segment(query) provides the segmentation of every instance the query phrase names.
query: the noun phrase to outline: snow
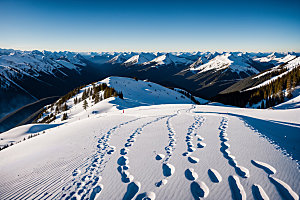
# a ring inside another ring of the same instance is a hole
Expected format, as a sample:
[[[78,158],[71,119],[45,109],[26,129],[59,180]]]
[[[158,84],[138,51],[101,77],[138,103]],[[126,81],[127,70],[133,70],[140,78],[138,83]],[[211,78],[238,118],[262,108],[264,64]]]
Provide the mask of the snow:
[[[252,67],[249,63],[249,58],[240,53],[224,53],[220,55],[218,55],[204,64],[194,67],[189,70],[194,71],[198,72],[196,73],[201,73],[209,71],[216,71],[223,70],[228,68],[229,69],[233,72],[239,73],[243,72],[249,74],[255,74],[259,73],[259,71]]]
[[[54,52],[42,51],[44,52],[36,51],[29,51],[7,50],[1,49],[0,58],[0,79],[1,83],[0,87],[6,88],[15,84],[10,80],[15,78],[20,79],[25,76],[29,76],[38,80],[38,78],[42,73],[51,74],[55,77],[55,70],[59,71],[63,73],[60,69],[63,68],[74,69],[77,71],[81,70],[79,66],[83,66],[87,65],[80,60],[80,55],[76,53],[68,52]]]
[[[89,99],[89,107],[86,111],[82,109],[82,105],[70,105],[69,113],[71,117],[62,124],[59,120],[50,124],[32,124],[18,127],[0,135],[4,142],[21,139],[29,134],[41,134],[0,151],[0,186],[1,190],[0,199],[65,199],[69,197],[97,199],[137,199],[147,197],[151,199],[191,199],[196,198],[221,199],[241,198],[254,199],[254,195],[271,199],[292,198],[297,199],[300,192],[299,149],[300,109],[263,110],[229,107],[215,104],[203,105],[194,105],[187,99],[181,98],[179,93],[153,83],[118,77],[111,77],[102,81],[123,92],[124,100],[117,98],[110,98],[93,105]],[[197,148],[199,142],[206,145]],[[269,171],[273,173],[270,178]],[[175,97],[180,97],[178,101]]]
[[[294,97],[289,100],[280,104],[275,106],[274,108],[277,109],[287,109],[300,108],[300,86],[297,86],[292,93],[293,96]]]
[[[181,57],[177,55],[173,55],[172,53],[168,53],[159,56],[148,62],[144,62],[143,65],[155,64],[153,65],[155,66],[164,65],[168,65],[172,64],[177,65],[179,64],[188,65],[192,63],[193,63],[193,61],[188,59],[184,57]]]
[[[299,67],[300,65],[300,57],[298,57],[290,61],[285,65],[284,66],[285,70],[286,69],[288,70],[284,72],[267,80],[260,84],[256,86],[246,89],[245,91],[251,90],[262,87],[263,86],[267,85],[273,81],[274,81],[279,78],[285,75],[291,71],[295,68]],[[277,71],[280,67],[281,66],[277,66],[268,71],[258,75],[254,77],[252,79],[259,78],[268,74],[274,71]]]
[[[125,65],[132,65],[136,64],[139,65],[152,60],[156,57],[155,54],[151,53],[141,53],[137,55],[135,55],[133,56],[124,62]]]
[[[259,62],[264,63],[268,63],[276,65],[284,63],[289,61],[295,58],[297,56],[293,54],[295,53],[285,52],[287,53],[280,53],[275,52],[268,54],[269,53],[259,55],[259,54],[254,55],[253,60]]]

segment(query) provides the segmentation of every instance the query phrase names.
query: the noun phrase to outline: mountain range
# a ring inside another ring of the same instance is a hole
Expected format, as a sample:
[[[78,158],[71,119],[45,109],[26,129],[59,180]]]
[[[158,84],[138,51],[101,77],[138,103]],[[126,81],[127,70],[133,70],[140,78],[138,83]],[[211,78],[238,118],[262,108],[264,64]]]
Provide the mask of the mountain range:
[[[196,96],[210,100],[213,100],[220,92],[225,91],[237,84],[241,85],[239,82],[245,79],[279,66],[299,57],[300,53],[290,52],[280,53],[276,52],[266,53],[240,52],[99,52],[73,52],[63,51],[59,52],[41,51],[24,51],[9,49],[0,49],[0,118],[5,116],[21,107],[41,99],[51,97],[61,96],[78,86],[87,84],[111,76],[137,77],[139,79],[148,80],[172,88],[180,88]]]

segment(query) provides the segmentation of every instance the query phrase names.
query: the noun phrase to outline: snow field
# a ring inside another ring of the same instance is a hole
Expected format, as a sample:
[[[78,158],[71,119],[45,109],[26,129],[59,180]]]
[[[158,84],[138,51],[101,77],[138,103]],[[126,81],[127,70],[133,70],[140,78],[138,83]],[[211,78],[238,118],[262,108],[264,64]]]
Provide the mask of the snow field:
[[[254,199],[258,196],[264,196],[273,199],[289,198],[298,199],[300,174],[297,162],[286,156],[250,127],[246,125],[244,119],[231,114],[236,113],[264,118],[269,112],[259,115],[260,111],[253,111],[243,112],[247,109],[238,109],[227,107],[210,106],[180,105],[163,105],[145,106],[126,109],[125,113],[119,112],[111,112],[95,115],[85,119],[75,120],[47,130],[47,133],[10,147],[0,152],[1,159],[0,168],[1,175],[0,186],[0,199],[34,198],[43,199],[49,198],[68,199],[76,198],[105,199],[141,199],[145,197],[152,199],[191,199],[195,198],[220,199],[230,199],[236,197]],[[289,121],[289,117],[284,120]]]

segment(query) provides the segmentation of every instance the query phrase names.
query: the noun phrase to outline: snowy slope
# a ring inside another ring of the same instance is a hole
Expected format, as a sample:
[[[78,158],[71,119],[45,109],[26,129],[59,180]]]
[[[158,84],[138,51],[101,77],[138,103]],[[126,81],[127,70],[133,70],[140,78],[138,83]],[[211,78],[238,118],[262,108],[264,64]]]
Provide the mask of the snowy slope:
[[[124,114],[120,111],[99,114],[71,122],[46,130],[44,134],[32,138],[1,151],[0,175],[1,199],[50,199],[67,199],[71,197],[95,199],[117,199],[147,196],[151,199],[197,199],[204,196],[208,199],[229,199],[241,195],[248,199],[254,199],[254,195],[266,195],[271,199],[298,199],[300,178],[297,162],[284,155],[282,151],[261,136],[274,125],[271,131],[277,130],[273,135],[285,130],[288,141],[293,140],[299,141],[299,127],[293,127],[287,124],[297,121],[295,117],[300,110],[274,111],[251,110],[216,106],[199,106],[179,104],[177,105],[158,105],[138,107],[125,110]],[[284,123],[272,123],[270,119]]]
[[[214,52],[215,53],[205,52],[204,53],[200,53],[199,57],[195,62],[190,65],[190,68],[193,69],[197,68],[202,65],[205,64],[218,55],[220,55],[220,53]]]
[[[125,66],[137,65],[144,64],[142,63],[148,62],[152,60],[156,57],[156,54],[152,53],[140,53],[140,54],[133,56],[124,62],[123,64],[127,65]]]
[[[198,72],[196,73],[202,73],[208,71],[215,71],[227,69],[232,71],[233,72],[239,73],[243,72],[247,74],[255,74],[259,73],[259,71],[250,65],[250,59],[243,54],[241,53],[224,53],[220,55],[219,55],[207,62],[207,60],[203,60],[205,64],[203,64],[189,70],[193,70]]]
[[[284,63],[289,61],[295,58],[296,57],[295,53],[291,53],[289,52],[285,53],[281,53],[273,52],[274,53],[267,54],[255,55],[253,58],[253,60],[258,62],[265,63],[270,63],[276,65]]]
[[[257,79],[261,77],[265,76],[273,72],[279,71],[283,69],[286,69],[286,71],[275,76],[270,79],[265,81],[254,87],[249,88],[245,91],[250,90],[252,90],[258,88],[259,88],[270,83],[270,82],[274,81],[279,78],[283,76],[294,69],[295,68],[300,67],[300,57],[297,57],[290,61],[285,64],[282,69],[281,65],[275,67],[263,73],[259,74],[258,75],[253,77],[253,79]]]
[[[44,115],[39,121],[40,121],[46,116],[51,114],[51,113],[56,115],[56,120],[53,121],[53,123],[61,123],[61,120],[64,113],[68,114],[68,121],[72,121],[88,117],[88,116],[106,112],[113,112],[119,110],[146,105],[165,104],[193,104],[194,102],[190,99],[178,92],[154,83],[140,80],[137,81],[131,78],[117,77],[109,77],[101,81],[86,86],[80,89],[79,93],[68,100],[66,104],[69,109],[66,111],[59,113],[60,114],[55,113],[56,107],[47,106],[47,109]],[[77,104],[74,104],[74,99],[82,98],[83,92],[85,90],[92,89],[94,84],[95,87],[105,82],[108,86],[112,87],[117,91],[123,93],[124,99],[116,98],[114,97],[106,99],[103,98],[104,92],[105,91],[101,91],[100,94],[104,100],[99,102],[100,103],[95,104],[93,99],[91,98],[86,99],[89,107],[85,111],[83,108],[83,101]],[[207,101],[203,99],[199,98],[200,103],[206,103]]]
[[[300,86],[299,86],[297,87],[296,87],[292,93],[293,96],[294,97],[289,100],[274,107],[276,109],[289,109],[300,108]]]
[[[64,74],[61,70],[65,68],[72,70],[80,71],[80,67],[87,65],[80,60],[81,56],[79,54],[70,52],[62,52],[36,51],[28,51],[10,50],[0,49],[0,80],[1,84],[0,87],[5,88],[13,85],[19,87],[14,81],[14,79],[19,79],[26,76],[36,79],[43,73],[55,76],[55,72],[58,71]]]
[[[120,53],[112,58],[108,61],[106,62],[108,63],[117,64],[121,64],[125,62],[131,57],[137,54],[133,52],[123,52],[125,53]]]
[[[143,65],[151,65],[155,66],[164,65],[176,65],[180,64],[187,65],[191,64],[193,61],[184,57],[181,57],[181,55],[175,55],[172,53],[167,53],[160,56],[159,56],[148,62],[144,62]]]
[[[31,133],[41,134],[0,151],[0,199],[143,199],[198,199],[202,198],[213,199],[256,199],[263,195],[267,199],[299,199],[300,185],[299,161],[300,157],[299,145],[300,139],[299,132],[300,128],[299,109],[277,110],[260,110],[208,105],[197,105],[189,104],[189,99],[181,98],[177,92],[152,83],[117,77],[111,77],[102,81],[118,90],[123,90],[124,100],[117,98],[109,98],[93,105],[89,99],[89,108],[85,111],[77,104],[67,111],[72,117],[67,120],[53,122],[49,125],[34,124],[23,126],[1,134],[0,138],[5,136],[5,141],[15,137],[26,136]]]

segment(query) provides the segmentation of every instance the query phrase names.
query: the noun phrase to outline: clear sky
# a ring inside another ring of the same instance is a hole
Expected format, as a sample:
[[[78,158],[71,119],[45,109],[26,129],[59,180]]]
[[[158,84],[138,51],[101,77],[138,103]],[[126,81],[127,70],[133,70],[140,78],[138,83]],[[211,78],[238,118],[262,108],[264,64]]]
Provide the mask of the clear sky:
[[[95,51],[296,51],[300,52],[300,0],[254,0],[250,1],[212,0],[203,1],[199,0],[145,0],[122,0],[95,1],[89,0],[0,0],[0,48],[9,48],[25,50],[42,49],[48,50]]]

